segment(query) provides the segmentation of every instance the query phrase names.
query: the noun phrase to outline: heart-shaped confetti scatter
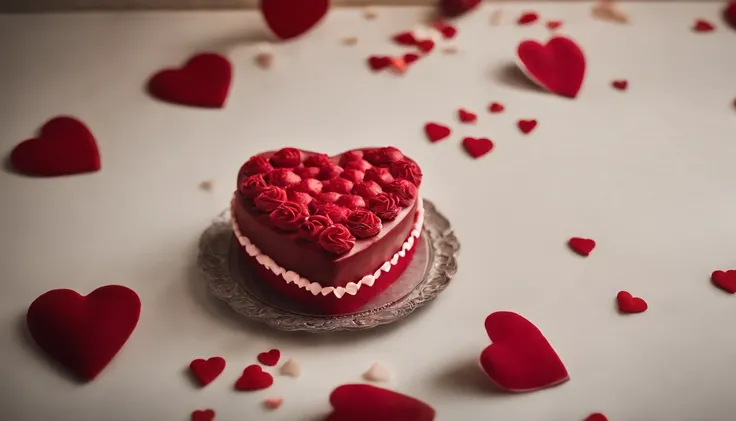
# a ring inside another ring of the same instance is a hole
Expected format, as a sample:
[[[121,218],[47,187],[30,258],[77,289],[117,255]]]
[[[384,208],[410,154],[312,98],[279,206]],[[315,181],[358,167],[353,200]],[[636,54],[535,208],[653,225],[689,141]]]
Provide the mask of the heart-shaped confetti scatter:
[[[637,297],[633,297],[629,292],[625,291],[620,291],[617,295],[617,302],[619,310],[624,313],[640,313],[646,311],[648,307],[646,301],[641,298]]]
[[[264,400],[264,405],[269,409],[273,410],[278,408],[283,404],[284,398],[282,397],[269,397]]]
[[[197,410],[191,413],[191,421],[213,421],[215,418],[215,411],[211,409],[204,410]]]
[[[549,30],[553,30],[557,29],[562,26],[562,21],[549,20],[551,21],[547,21],[546,25]]]
[[[33,339],[44,352],[86,380],[92,380],[103,370],[124,345],[134,330],[139,319],[141,303],[137,293],[125,286],[111,285],[100,287],[84,297],[73,290],[65,289],[51,290],[36,298],[30,306],[27,313],[27,325]]]
[[[722,271],[718,270],[713,272],[711,276],[711,279],[714,285],[732,294],[736,294],[736,270],[732,270]]]
[[[565,367],[556,353],[537,327],[523,317],[513,312],[494,312],[485,319],[485,327],[492,344],[483,350],[480,357],[480,363],[483,370],[496,385],[502,389],[512,392],[527,392],[557,385],[569,380],[569,376]]]
[[[554,37],[544,45],[534,41],[524,41],[517,47],[517,55],[519,62],[519,66],[527,75],[533,81],[550,92],[570,98],[575,98],[581,89],[585,74],[586,62],[583,52],[573,40],[565,37]]]
[[[273,377],[268,373],[263,371],[259,365],[250,365],[244,369],[242,376],[235,382],[235,389],[243,391],[251,391],[265,389],[269,387],[273,384]]]
[[[376,382],[385,382],[390,381],[391,377],[390,373],[387,368],[380,364],[376,362],[362,375],[365,380]]]
[[[727,22],[734,28],[736,28],[736,0],[732,0],[727,6],[724,10],[724,16]]]
[[[459,109],[458,112],[458,117],[461,122],[466,123],[472,123],[476,122],[477,118],[477,115],[471,112],[464,109]]]
[[[38,176],[54,176],[75,174],[98,171],[101,167],[99,151],[95,138],[85,125],[73,117],[61,116],[52,119],[45,123],[40,130],[38,137],[25,140],[16,146],[11,152],[10,160],[14,168],[21,173]]]
[[[330,401],[333,411],[324,419],[327,421],[433,421],[435,417],[435,410],[427,404],[414,398],[392,391],[365,384],[350,384],[337,387],[330,395]]]
[[[330,5],[330,0],[260,0],[260,6],[261,12],[268,26],[277,37],[284,40],[294,38],[306,32],[315,26],[326,14]]]
[[[505,107],[501,104],[497,102],[494,102],[489,105],[489,112],[494,113],[499,113],[504,111],[505,109]]]
[[[465,137],[462,142],[464,148],[470,156],[474,158],[478,158],[486,154],[491,151],[494,145],[492,141],[486,138],[481,138]]]
[[[368,58],[368,63],[371,69],[375,71],[379,71],[391,66],[391,58],[387,56],[372,56]]]
[[[698,32],[711,32],[715,30],[715,26],[711,23],[707,21],[702,19],[697,19],[692,29],[693,31]]]
[[[627,89],[628,85],[628,81],[626,80],[614,80],[611,84],[613,88],[623,91]]]
[[[608,421],[608,420],[604,414],[600,413],[594,413],[590,415],[583,421]]]
[[[282,366],[279,372],[283,375],[288,376],[296,378],[300,376],[301,372],[301,367],[300,363],[296,360],[292,358],[286,361]]]
[[[429,140],[433,143],[446,138],[452,133],[449,127],[436,123],[427,123],[424,128],[426,134]]]
[[[525,25],[530,24],[538,20],[539,17],[537,13],[533,12],[526,12],[521,15],[517,21],[518,25]]]
[[[153,75],[148,84],[149,93],[158,99],[176,104],[208,108],[222,108],[228,95],[232,76],[232,66],[228,59],[218,54],[212,53],[204,53],[191,57],[182,68],[178,69],[171,68],[162,70]]]
[[[527,134],[531,132],[536,127],[538,123],[535,119],[531,119],[527,120],[520,120],[517,122],[517,126],[522,133]]]
[[[190,370],[195,377],[203,387],[210,383],[222,373],[226,365],[225,360],[221,357],[213,357],[206,360],[202,359],[195,359],[190,364]]]
[[[447,17],[456,17],[467,13],[475,8],[480,4],[481,0],[440,0],[439,6],[442,14]]]
[[[257,356],[258,361],[262,364],[268,366],[275,366],[278,362],[280,358],[280,350],[276,349],[271,349],[270,351],[261,353]]]
[[[575,237],[568,240],[568,246],[576,253],[582,256],[588,256],[595,247],[596,245],[595,241],[591,239]]]

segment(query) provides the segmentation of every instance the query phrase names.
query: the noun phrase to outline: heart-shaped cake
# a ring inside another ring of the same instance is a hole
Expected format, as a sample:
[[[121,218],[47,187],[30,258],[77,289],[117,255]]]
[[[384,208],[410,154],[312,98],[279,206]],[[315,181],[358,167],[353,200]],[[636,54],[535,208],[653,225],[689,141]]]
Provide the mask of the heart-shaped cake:
[[[244,253],[246,263],[275,288],[293,299],[319,311],[333,314],[355,311],[396,280],[411,261],[423,222],[423,210],[418,190],[422,180],[422,171],[416,162],[406,157],[395,147],[355,149],[335,156],[289,148],[264,153],[251,157],[240,169],[232,205],[233,228]]]

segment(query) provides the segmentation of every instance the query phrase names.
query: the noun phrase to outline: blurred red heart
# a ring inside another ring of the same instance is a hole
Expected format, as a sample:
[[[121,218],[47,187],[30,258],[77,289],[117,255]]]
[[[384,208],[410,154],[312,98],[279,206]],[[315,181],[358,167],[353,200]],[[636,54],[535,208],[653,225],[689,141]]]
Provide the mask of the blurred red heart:
[[[480,4],[481,0],[440,0],[439,6],[442,14],[447,17],[456,17],[469,12],[474,9]]]
[[[228,95],[232,76],[232,66],[228,59],[218,54],[210,53],[203,53],[191,57],[182,68],[168,68],[160,71],[153,75],[149,81],[148,86],[149,93],[153,96],[164,101],[177,104],[207,108],[222,108]]]
[[[711,279],[714,284],[720,288],[732,294],[736,294],[736,270],[732,270],[722,271],[718,270],[713,272],[711,276]]]
[[[430,141],[434,143],[447,137],[452,133],[449,127],[440,124],[434,123],[427,123],[424,128],[426,134]]]
[[[628,86],[628,81],[624,80],[614,80],[611,85],[616,89],[619,90],[626,90]]]
[[[575,237],[568,240],[568,245],[573,251],[582,256],[588,256],[595,247],[596,245],[595,241],[591,239]]]
[[[692,29],[696,32],[711,32],[715,30],[715,26],[709,22],[705,20],[701,19],[697,19]]]
[[[191,421],[213,421],[215,417],[215,411],[211,409],[206,409],[208,410],[198,410],[194,411],[191,415]]]
[[[536,120],[534,119],[531,119],[527,120],[520,120],[516,123],[518,127],[522,133],[527,134],[531,132],[537,125],[538,124]]]
[[[267,24],[276,36],[284,40],[294,38],[308,31],[321,21],[326,14],[330,6],[330,0],[260,0],[260,8],[263,16]]]
[[[464,148],[468,153],[472,157],[476,159],[486,154],[491,151],[494,145],[492,141],[486,138],[479,138],[467,137],[463,139],[462,144]]]
[[[392,391],[365,384],[349,384],[337,387],[330,395],[330,401],[333,411],[324,419],[327,421],[433,421],[435,417],[435,410],[427,404],[414,398]]]
[[[736,0],[732,0],[727,6],[724,10],[724,16],[730,25],[734,28],[736,28]]]
[[[641,298],[637,297],[633,297],[629,292],[625,291],[620,291],[617,295],[617,302],[619,310],[624,313],[640,313],[646,311],[648,308],[646,301]]]

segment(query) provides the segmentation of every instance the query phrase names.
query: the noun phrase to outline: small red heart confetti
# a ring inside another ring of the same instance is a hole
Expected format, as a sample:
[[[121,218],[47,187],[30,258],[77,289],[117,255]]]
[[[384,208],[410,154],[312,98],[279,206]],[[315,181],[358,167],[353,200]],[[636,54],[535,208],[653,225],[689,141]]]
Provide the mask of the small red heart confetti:
[[[546,26],[549,30],[553,30],[557,29],[562,26],[562,21],[549,20],[551,21],[547,21]]]
[[[191,421],[213,421],[215,418],[215,411],[211,409],[207,409],[205,410],[196,410],[192,412],[191,417]]]
[[[464,109],[459,109],[458,112],[458,117],[461,122],[466,123],[472,123],[476,122],[477,118],[477,115],[471,112]]]
[[[519,18],[517,22],[520,25],[525,25],[530,24],[538,20],[539,16],[536,12],[524,12]]]
[[[732,0],[727,6],[724,10],[724,16],[728,23],[734,28],[736,28],[736,0]]]
[[[594,413],[590,415],[583,421],[608,421],[608,420],[604,414],[600,413]]]
[[[718,270],[711,273],[711,279],[714,285],[732,294],[736,294],[736,270],[730,270],[724,271]]]
[[[379,71],[391,66],[391,58],[387,56],[372,56],[368,58],[368,63],[372,70]]]
[[[262,370],[261,366],[253,364],[245,368],[241,377],[236,381],[235,386],[236,389],[242,391],[251,391],[265,389],[269,387],[273,384],[273,378],[271,374]]]
[[[552,38],[545,44],[530,40],[521,42],[517,48],[517,64],[531,80],[548,91],[555,94],[570,98],[575,98],[581,89],[584,80],[586,64],[585,56],[579,46],[571,39],[565,37],[557,36]]]
[[[449,127],[436,123],[431,122],[424,125],[426,126],[424,128],[426,134],[430,141],[434,143],[447,137],[451,134],[451,130]]]
[[[267,352],[260,353],[257,358],[260,363],[267,366],[275,366],[278,362],[280,358],[280,350],[276,349],[272,349]]]
[[[625,291],[620,291],[616,297],[619,310],[624,313],[640,313],[646,311],[648,307],[647,303],[641,298],[637,297],[633,297],[629,292]]]
[[[389,390],[366,384],[350,384],[340,386],[331,392],[329,400],[333,410],[324,421],[433,421],[435,417],[435,410],[427,404],[417,399]]]
[[[707,32],[711,32],[715,30],[715,26],[709,22],[705,20],[701,19],[697,19],[692,29],[693,31],[698,32],[704,33]]]
[[[25,140],[15,146],[10,155],[10,162],[17,171],[24,174],[38,176],[54,176],[78,174],[98,171],[101,167],[101,163],[98,146],[94,136],[84,124],[75,118],[61,115],[50,120],[41,127],[38,137]]]
[[[573,251],[582,256],[588,256],[595,247],[596,245],[595,241],[591,239],[575,237],[568,240],[568,245]]]
[[[195,359],[190,364],[190,370],[195,377],[203,387],[210,383],[222,373],[226,365],[225,360],[221,357],[213,357],[206,360],[202,359]]]
[[[228,59],[218,54],[212,53],[203,53],[191,57],[183,67],[163,69],[152,76],[148,83],[148,91],[154,97],[170,103],[205,108],[222,108],[228,95],[232,77],[232,66]]]
[[[457,33],[457,29],[453,26],[446,23],[442,21],[437,21],[434,25],[435,29],[437,29],[442,34],[445,39],[451,39],[455,37]]]
[[[481,0],[440,0],[439,6],[443,15],[447,17],[456,17],[469,12],[474,9],[480,4]]]
[[[618,90],[619,90],[623,91],[627,89],[628,85],[628,81],[626,80],[614,80],[611,84],[612,87]]]
[[[269,397],[264,400],[264,405],[269,409],[274,410],[278,408],[283,404],[284,398],[282,397]]]
[[[292,39],[308,31],[321,21],[323,17],[327,14],[330,4],[330,0],[301,0],[297,1],[289,0],[260,0],[260,10],[268,26],[279,39]]]
[[[480,359],[481,368],[495,385],[504,390],[512,392],[528,392],[558,385],[569,380],[569,375],[562,361],[539,329],[533,324],[522,316],[512,312],[503,311],[490,314],[485,321],[485,328],[492,343],[481,352]]]
[[[491,151],[494,145],[492,141],[486,138],[481,138],[465,137],[462,142],[464,148],[470,156],[476,159],[486,154]]]
[[[408,65],[413,63],[418,60],[419,60],[420,56],[418,54],[410,53],[406,53],[408,54],[404,54],[403,58],[404,62]]]
[[[419,50],[426,54],[430,52],[434,47],[435,45],[434,41],[430,40],[424,40],[417,43],[417,48],[418,46]]]
[[[529,120],[519,120],[517,123],[518,128],[523,132],[521,133],[527,134],[534,130],[537,125],[537,121],[535,119],[531,119]]]
[[[505,107],[500,103],[496,102],[492,102],[489,106],[489,112],[494,113],[499,113],[504,111]]]
[[[392,37],[395,42],[401,45],[410,46],[414,46],[418,44],[418,41],[415,36],[413,32],[409,31],[405,31],[397,34]]]

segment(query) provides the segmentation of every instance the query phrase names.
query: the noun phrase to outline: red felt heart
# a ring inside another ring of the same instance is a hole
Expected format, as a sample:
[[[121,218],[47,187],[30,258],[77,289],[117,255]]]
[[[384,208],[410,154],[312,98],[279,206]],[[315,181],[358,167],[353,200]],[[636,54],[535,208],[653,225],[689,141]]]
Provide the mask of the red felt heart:
[[[523,25],[530,24],[538,20],[539,17],[537,13],[533,12],[524,12],[519,18],[517,22],[519,25]]]
[[[206,360],[202,359],[195,359],[190,364],[190,370],[197,379],[201,386],[206,386],[219,376],[223,371],[226,365],[225,360],[221,357],[213,357]]]
[[[433,143],[446,138],[451,134],[451,130],[449,127],[436,123],[431,122],[426,124],[424,128],[426,134],[429,139]]]
[[[450,39],[454,38],[457,33],[457,29],[453,26],[446,23],[442,21],[437,21],[433,24],[436,30],[440,31],[445,39]]]
[[[456,17],[464,14],[469,12],[474,9],[480,4],[481,0],[440,0],[439,4],[441,13],[447,17]]]
[[[563,37],[554,37],[544,45],[534,41],[524,41],[517,47],[517,55],[521,63],[520,67],[532,80],[552,93],[571,98],[575,98],[581,88],[585,73],[586,62],[583,52],[573,40]]]
[[[464,109],[459,109],[458,112],[458,117],[461,122],[468,123],[474,123],[477,119],[477,115],[471,112]]]
[[[62,116],[51,119],[42,126],[38,137],[25,140],[16,146],[11,152],[10,161],[16,170],[27,175],[50,176],[67,175],[98,171],[101,167],[99,151],[95,138],[86,126],[81,122],[72,117]]]
[[[528,120],[519,120],[517,123],[517,127],[523,132],[521,133],[527,134],[531,132],[537,125],[538,124],[536,120],[535,119],[532,119]]]
[[[491,151],[494,145],[493,145],[492,141],[486,138],[481,138],[465,137],[462,142],[463,146],[470,156],[474,158],[478,158],[486,154]]]
[[[504,390],[512,392],[526,392],[554,386],[569,380],[569,376],[565,367],[556,353],[537,327],[523,317],[513,312],[496,312],[489,315],[485,321],[485,327],[492,344],[484,349],[480,357],[480,363],[483,370],[496,385]]]
[[[262,370],[261,366],[253,364],[245,368],[241,377],[235,382],[235,389],[243,391],[251,391],[265,389],[269,387],[273,384],[273,378],[271,374]]]
[[[280,358],[280,351],[277,349],[272,349],[267,352],[260,353],[257,358],[259,362],[267,366],[275,366],[278,362]]]
[[[591,239],[574,237],[568,241],[568,245],[573,251],[582,256],[588,256],[595,247],[596,245],[595,241]]]
[[[204,410],[195,410],[191,415],[191,421],[211,421],[215,419],[215,411],[211,409]]]
[[[724,10],[724,16],[727,21],[732,27],[736,28],[736,0],[734,0],[730,2]]]
[[[613,88],[623,91],[627,89],[628,85],[628,81],[626,80],[614,80],[611,84]]]
[[[549,20],[551,21],[547,21],[546,25],[548,29],[553,30],[557,29],[562,26],[562,21]]]
[[[430,40],[422,40],[417,43],[417,48],[425,54],[431,52],[435,45],[434,41]]]
[[[409,31],[405,31],[397,34],[392,37],[395,42],[401,45],[411,46],[415,46],[418,42],[413,32]]]
[[[411,53],[406,53],[408,54],[404,54],[403,59],[406,65],[407,63],[407,65],[411,64],[419,59],[421,57],[417,54]]]
[[[388,67],[391,66],[391,58],[387,56],[372,56],[368,58],[368,63],[372,70],[379,71]]]
[[[715,26],[709,22],[705,20],[701,19],[697,19],[692,29],[693,31],[698,32],[711,32],[715,30]]]
[[[160,71],[153,75],[149,81],[148,86],[149,93],[158,99],[172,103],[205,108],[222,108],[228,95],[232,76],[232,66],[228,59],[218,54],[212,53],[203,53],[191,57],[182,68],[168,68]]]
[[[333,391],[330,396],[330,401],[333,411],[324,420],[326,421],[433,421],[435,417],[435,410],[427,404],[414,398],[392,391],[365,384],[350,384],[340,386]]]
[[[60,289],[48,291],[34,300],[28,310],[26,319],[28,328],[34,340],[44,352],[86,380],[92,380],[105,368],[126,342],[134,330],[139,319],[141,304],[137,293],[125,286],[107,285],[96,289],[86,296],[82,296],[76,292],[68,289]]]
[[[594,413],[590,415],[583,421],[608,421],[608,420],[604,414],[600,413]]]
[[[718,270],[713,272],[711,276],[711,279],[714,284],[720,288],[732,294],[736,294],[736,270],[732,270],[722,271]]]
[[[499,113],[505,110],[505,107],[501,104],[497,102],[494,102],[489,105],[489,112],[494,113]]]
[[[261,12],[267,24],[276,36],[283,40],[294,38],[306,32],[315,26],[326,14],[330,5],[330,0],[260,0],[260,6]]]
[[[629,292],[625,291],[620,291],[617,295],[617,302],[619,310],[624,313],[640,313],[646,311],[648,307],[646,301],[641,298],[637,297],[633,297]]]

